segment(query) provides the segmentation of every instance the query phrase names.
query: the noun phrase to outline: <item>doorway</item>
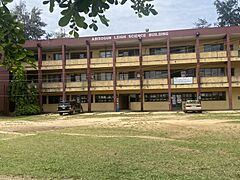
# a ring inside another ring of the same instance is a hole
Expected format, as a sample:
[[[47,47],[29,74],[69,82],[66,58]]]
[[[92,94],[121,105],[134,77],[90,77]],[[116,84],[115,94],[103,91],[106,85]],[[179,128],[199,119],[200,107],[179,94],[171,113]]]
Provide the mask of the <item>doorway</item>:
[[[188,100],[196,100],[197,98],[197,94],[193,92],[189,92],[191,93],[176,93],[172,94],[172,110],[176,111],[180,111],[182,110],[182,106],[183,102],[187,101]]]
[[[119,104],[120,110],[129,110],[129,95],[119,95]]]
[[[173,94],[172,97],[172,110],[174,111],[178,111],[182,110],[182,95],[180,94]]]

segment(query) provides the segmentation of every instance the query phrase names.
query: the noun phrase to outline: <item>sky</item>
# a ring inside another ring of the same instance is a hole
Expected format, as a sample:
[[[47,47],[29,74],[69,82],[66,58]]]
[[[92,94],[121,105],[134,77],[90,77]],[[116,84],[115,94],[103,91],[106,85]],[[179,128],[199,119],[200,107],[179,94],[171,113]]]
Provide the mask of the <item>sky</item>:
[[[106,16],[110,19],[110,23],[109,27],[99,24],[99,28],[97,32],[90,29],[84,30],[80,30],[80,36],[92,36],[125,33],[144,32],[146,28],[152,31],[161,31],[193,28],[194,24],[193,23],[197,21],[198,18],[206,18],[208,21],[213,23],[217,21],[217,15],[215,7],[213,4],[214,0],[154,0],[155,9],[158,11],[158,15],[154,16],[152,15],[147,17],[139,18],[130,7],[129,3],[123,6],[113,6],[106,12]],[[56,7],[54,13],[50,13],[48,9],[50,5],[42,5],[43,0],[24,0],[26,4],[28,10],[31,10],[34,6],[42,9],[42,13],[41,18],[47,25],[44,29],[48,32],[55,32],[60,30],[60,27],[58,25],[58,21],[61,17],[60,10]],[[14,0],[9,6],[10,10],[16,4],[18,4],[20,0]],[[68,31],[68,28],[65,29]]]

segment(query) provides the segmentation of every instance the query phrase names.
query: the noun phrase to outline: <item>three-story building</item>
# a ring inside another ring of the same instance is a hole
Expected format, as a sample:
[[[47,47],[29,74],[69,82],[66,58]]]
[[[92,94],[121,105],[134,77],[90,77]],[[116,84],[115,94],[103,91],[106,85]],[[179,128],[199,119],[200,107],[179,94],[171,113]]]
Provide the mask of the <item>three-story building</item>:
[[[127,34],[89,37],[56,39],[35,41],[27,41],[24,47],[35,52],[37,69],[36,70],[26,64],[28,79],[35,81],[38,85],[40,102],[44,112],[57,112],[57,103],[61,100],[79,99],[83,105],[84,111],[115,111],[119,110],[142,111],[156,111],[181,110],[183,102],[189,99],[201,99],[203,110],[223,110],[240,109],[240,38],[240,27],[225,27],[223,28],[214,28],[194,29]]]

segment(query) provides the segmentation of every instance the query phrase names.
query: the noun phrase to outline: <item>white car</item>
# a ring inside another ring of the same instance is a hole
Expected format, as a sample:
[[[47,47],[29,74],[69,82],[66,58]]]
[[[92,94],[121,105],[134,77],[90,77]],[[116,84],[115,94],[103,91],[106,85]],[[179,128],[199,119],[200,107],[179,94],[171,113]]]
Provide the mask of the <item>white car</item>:
[[[190,112],[197,112],[202,113],[202,108],[201,104],[199,100],[188,100],[184,103],[183,104],[183,110],[185,113]]]

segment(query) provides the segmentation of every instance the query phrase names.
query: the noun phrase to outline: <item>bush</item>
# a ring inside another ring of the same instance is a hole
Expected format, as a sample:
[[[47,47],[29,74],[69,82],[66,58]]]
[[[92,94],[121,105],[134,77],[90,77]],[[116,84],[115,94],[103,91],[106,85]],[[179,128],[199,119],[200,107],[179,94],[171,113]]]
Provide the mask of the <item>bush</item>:
[[[26,104],[28,105],[24,105],[16,108],[15,113],[15,115],[19,116],[20,115],[33,115],[40,114],[40,107],[38,105],[30,104]]]

